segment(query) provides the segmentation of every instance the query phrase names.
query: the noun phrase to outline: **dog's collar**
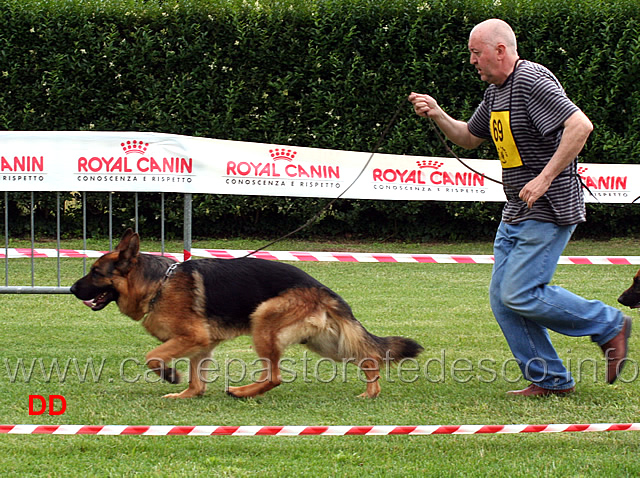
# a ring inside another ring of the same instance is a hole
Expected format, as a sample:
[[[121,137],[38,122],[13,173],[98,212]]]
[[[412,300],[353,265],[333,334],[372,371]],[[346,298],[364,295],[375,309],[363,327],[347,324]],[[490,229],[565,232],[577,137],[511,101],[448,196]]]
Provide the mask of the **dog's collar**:
[[[170,278],[173,274],[180,263],[177,262],[170,265],[167,269],[163,278],[163,282]],[[153,296],[149,302],[149,310],[151,310],[158,299],[161,293],[162,286],[160,286],[157,291],[155,295]]]
[[[175,271],[175,270],[179,265],[179,263],[177,262],[175,263],[174,263],[168,267],[165,273],[164,280],[168,279]]]

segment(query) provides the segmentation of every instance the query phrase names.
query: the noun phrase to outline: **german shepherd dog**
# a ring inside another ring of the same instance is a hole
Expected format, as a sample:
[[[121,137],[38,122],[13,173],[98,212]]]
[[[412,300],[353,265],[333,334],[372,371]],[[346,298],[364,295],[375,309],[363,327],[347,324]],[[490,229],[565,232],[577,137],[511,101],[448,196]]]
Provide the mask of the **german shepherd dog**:
[[[423,349],[416,341],[401,337],[378,337],[371,334],[356,320],[349,305],[337,294],[297,267],[284,263],[248,257],[231,259],[200,259],[179,263],[167,257],[140,253],[140,236],[128,228],[114,251],[105,254],[93,264],[88,274],[73,284],[70,291],[94,311],[100,310],[115,300],[121,312],[136,321],[140,321],[147,331],[164,343],[147,354],[147,366],[165,380],[174,384],[180,381],[179,373],[171,366],[173,360],[189,357],[189,387],[180,393],[164,395],[169,398],[187,398],[204,395],[206,386],[206,377],[200,367],[219,343],[243,335],[252,335],[254,348],[263,365],[260,378],[252,384],[228,388],[227,392],[234,397],[252,397],[263,394],[282,383],[279,362],[286,347],[295,344],[302,344],[322,356],[338,361],[346,360],[359,366],[366,376],[366,391],[360,396],[374,398],[380,393],[380,367],[393,361],[416,357]]]

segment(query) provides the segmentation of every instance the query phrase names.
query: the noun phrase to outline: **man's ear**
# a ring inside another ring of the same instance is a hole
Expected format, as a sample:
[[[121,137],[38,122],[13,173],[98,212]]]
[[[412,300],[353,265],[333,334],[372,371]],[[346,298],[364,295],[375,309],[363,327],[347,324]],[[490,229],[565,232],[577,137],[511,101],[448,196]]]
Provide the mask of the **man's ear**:
[[[502,60],[506,57],[507,53],[507,49],[506,45],[502,43],[498,43],[495,48],[496,49],[497,59]]]

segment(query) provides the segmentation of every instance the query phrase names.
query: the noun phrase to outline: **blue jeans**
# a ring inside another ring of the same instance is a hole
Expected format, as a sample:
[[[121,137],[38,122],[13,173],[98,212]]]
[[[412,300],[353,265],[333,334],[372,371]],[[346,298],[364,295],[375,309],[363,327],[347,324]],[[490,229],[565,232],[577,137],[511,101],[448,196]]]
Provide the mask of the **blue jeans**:
[[[552,223],[528,220],[516,224],[500,223],[494,243],[495,260],[490,287],[490,302],[492,310],[525,379],[535,383],[543,388],[561,390],[573,387],[575,382],[559,357],[550,340],[548,329],[569,336],[590,336],[593,342],[602,345],[617,335],[623,327],[623,315],[621,311],[596,300],[587,300],[560,287],[548,285],[555,271],[558,261],[576,226],[558,226]]]

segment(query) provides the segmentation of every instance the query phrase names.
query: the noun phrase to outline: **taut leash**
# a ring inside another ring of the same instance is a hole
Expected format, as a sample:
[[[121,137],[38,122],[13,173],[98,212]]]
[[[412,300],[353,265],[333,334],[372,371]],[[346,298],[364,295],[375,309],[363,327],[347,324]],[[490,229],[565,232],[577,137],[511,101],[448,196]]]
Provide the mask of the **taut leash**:
[[[493,182],[515,190],[519,190],[521,189],[509,184],[509,183],[492,178],[483,173],[480,172],[470,166],[459,157],[446,142],[435,122],[429,117],[429,121],[437,136],[448,152],[459,162],[466,168],[486,179]],[[588,186],[583,182],[581,177],[578,174],[578,180],[581,186],[599,203],[601,202],[598,199]],[[640,198],[640,196],[633,201],[632,204]],[[536,171],[529,167],[535,173]]]
[[[338,200],[357,182],[369,165],[374,156],[377,152],[381,144],[394,124],[401,111],[404,103],[400,103],[392,117],[385,127],[377,141],[368,159],[354,180],[350,183],[348,187],[341,192],[338,196],[334,198],[317,211],[309,220],[297,228],[257,249],[250,252],[243,257],[248,257],[273,245],[295,234],[311,225],[329,208]]]
[[[485,174],[478,171],[470,166],[461,159],[446,142],[439,129],[436,125],[432,118],[428,117],[430,124],[440,141],[444,146],[448,153],[456,159],[460,163],[466,168],[478,175],[488,180],[501,185],[513,189],[518,190],[520,189],[507,183],[493,178]]]

